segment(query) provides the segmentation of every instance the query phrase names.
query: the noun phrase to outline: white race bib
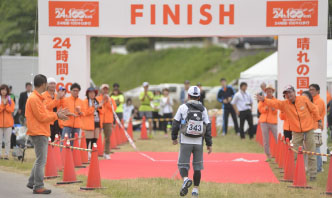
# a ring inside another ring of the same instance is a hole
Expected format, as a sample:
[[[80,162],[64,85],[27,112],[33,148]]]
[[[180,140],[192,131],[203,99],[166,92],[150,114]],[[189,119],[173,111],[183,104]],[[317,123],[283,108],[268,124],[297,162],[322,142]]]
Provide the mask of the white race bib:
[[[191,135],[195,135],[198,136],[203,134],[203,121],[199,121],[189,120],[188,122],[187,131],[186,133]]]

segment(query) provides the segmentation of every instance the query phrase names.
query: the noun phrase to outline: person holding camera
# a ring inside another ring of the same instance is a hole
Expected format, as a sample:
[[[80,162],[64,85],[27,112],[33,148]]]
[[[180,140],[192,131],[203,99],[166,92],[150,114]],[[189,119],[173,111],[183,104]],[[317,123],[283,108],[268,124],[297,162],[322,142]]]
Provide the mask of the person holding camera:
[[[232,101],[231,102],[236,113],[239,116],[240,120],[240,135],[241,139],[245,139],[244,126],[245,121],[247,121],[249,126],[249,138],[252,139],[254,135],[253,127],[253,123],[252,108],[253,100],[250,94],[246,91],[247,89],[247,83],[243,81],[240,85],[240,89],[234,96]]]
[[[55,79],[51,77],[50,76],[47,80],[47,90],[41,95],[45,98],[44,103],[46,105],[46,109],[50,111],[51,112],[58,112],[56,111],[60,108],[61,102],[61,98],[62,100],[65,96],[66,92],[65,88],[61,87],[59,87],[58,93],[54,93],[56,92],[56,85],[57,83]],[[50,126],[51,134],[51,141],[53,142],[56,134],[61,135],[61,129],[59,126],[58,120],[56,120],[53,124],[52,122]]]

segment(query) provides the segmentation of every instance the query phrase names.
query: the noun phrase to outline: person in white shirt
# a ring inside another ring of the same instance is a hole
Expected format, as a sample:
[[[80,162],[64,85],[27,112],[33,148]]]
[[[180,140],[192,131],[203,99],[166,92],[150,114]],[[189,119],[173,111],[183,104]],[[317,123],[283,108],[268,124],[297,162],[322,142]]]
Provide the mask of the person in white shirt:
[[[132,103],[132,99],[130,98],[129,97],[124,105],[123,103],[123,118],[124,122],[129,122],[132,115],[132,113],[134,109],[134,105]]]
[[[168,88],[164,88],[162,92],[163,92],[163,95],[161,99],[160,106],[160,112],[162,116],[163,119],[170,119],[162,122],[162,129],[164,130],[165,134],[166,137],[167,135],[168,129],[172,128],[171,127],[171,121],[170,121],[173,117],[173,107],[172,109],[173,104],[173,100],[169,95],[169,90]]]
[[[174,118],[172,125],[172,135],[173,145],[179,144],[177,138],[180,130],[180,149],[178,161],[178,167],[180,174],[184,181],[180,191],[180,196],[184,196],[188,193],[188,189],[194,182],[194,187],[192,191],[192,197],[198,198],[198,188],[200,183],[201,177],[201,171],[203,168],[203,140],[205,139],[206,144],[209,155],[212,151],[211,124],[207,112],[206,108],[199,102],[200,94],[200,89],[196,86],[191,86],[188,91],[188,101],[180,106]],[[194,172],[193,177],[193,181],[188,178],[188,172],[190,168],[190,157],[193,152],[193,163],[192,161]]]
[[[249,126],[249,135],[250,139],[252,139],[254,134],[253,127],[253,123],[252,108],[253,100],[251,96],[247,91],[246,93],[247,87],[247,83],[243,81],[240,85],[240,90],[235,94],[231,103],[232,104],[237,115],[239,116],[240,120],[240,135],[241,139],[245,139],[244,129],[244,125],[245,121],[247,121]]]

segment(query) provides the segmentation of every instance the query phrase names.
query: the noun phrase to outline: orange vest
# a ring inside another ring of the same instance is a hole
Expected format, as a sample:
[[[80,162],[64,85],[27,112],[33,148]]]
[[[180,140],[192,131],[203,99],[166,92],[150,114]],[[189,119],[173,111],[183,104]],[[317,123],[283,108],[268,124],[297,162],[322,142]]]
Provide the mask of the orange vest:
[[[103,109],[102,122],[105,123],[113,123],[114,119],[112,109],[110,102],[112,103],[114,111],[115,112],[117,107],[115,102],[114,99],[113,99],[109,97],[109,102],[103,104]],[[103,100],[103,95],[100,95],[95,98],[97,99],[99,103]]]
[[[295,103],[296,104],[294,104],[288,100],[277,100],[265,99],[264,102],[266,105],[279,109],[285,113],[289,122],[290,126],[290,131],[297,132],[306,132],[312,130],[314,125],[314,121],[317,121],[321,119],[318,111],[314,104],[305,96],[296,96]]]
[[[259,118],[259,121],[262,123],[277,124],[278,120],[277,116],[278,112],[277,109],[274,109],[274,110],[270,107],[269,107],[265,104],[263,102],[259,102],[258,109],[261,114]],[[276,100],[273,96],[272,100]]]
[[[85,130],[91,131],[95,129],[95,122],[94,117],[95,107],[93,106],[89,106],[89,100],[87,99],[83,101],[83,114],[84,116],[82,118],[82,129]],[[102,120],[101,120],[103,116],[103,108],[100,108],[98,112],[99,112],[100,124],[100,128],[102,128]]]
[[[57,115],[55,112],[51,112],[47,110],[44,103],[44,99],[41,94],[40,94],[35,90],[34,90],[27,100],[25,113],[27,124],[28,132],[27,130],[27,135],[34,136],[45,136],[49,137],[50,135],[50,123],[53,122],[58,119]]]
[[[80,115],[79,116],[75,110],[75,108],[79,106],[81,108],[81,112],[83,112],[83,101],[79,98],[75,98],[72,96],[71,96],[64,98],[61,102],[62,108],[68,109],[70,112],[75,114],[77,116],[68,116],[69,119],[63,122],[62,124],[64,127],[77,128],[81,128],[81,120],[82,114]]]
[[[15,108],[15,104],[13,100],[11,100],[11,104],[7,103],[6,105],[2,104],[1,100],[0,103],[1,103],[0,108],[0,128],[8,128],[13,126],[14,124],[13,116],[12,113],[13,113]]]
[[[318,108],[319,114],[321,118],[323,126],[324,128],[324,118],[326,114],[326,108],[325,103],[322,98],[318,95],[317,94],[314,98],[313,96],[313,102]],[[314,125],[314,129],[317,129],[318,127],[318,122],[315,122]]]

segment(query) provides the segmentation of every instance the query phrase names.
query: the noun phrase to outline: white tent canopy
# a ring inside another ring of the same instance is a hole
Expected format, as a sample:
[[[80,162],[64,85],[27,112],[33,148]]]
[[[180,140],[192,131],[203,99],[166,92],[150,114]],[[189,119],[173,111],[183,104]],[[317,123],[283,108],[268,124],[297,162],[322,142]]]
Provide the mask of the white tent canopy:
[[[264,79],[277,80],[278,72],[278,53],[276,52],[271,55],[254,65],[240,74],[240,79],[244,80],[249,79]],[[328,40],[327,47],[328,45],[327,56],[327,80],[328,82],[332,82],[332,40]]]

